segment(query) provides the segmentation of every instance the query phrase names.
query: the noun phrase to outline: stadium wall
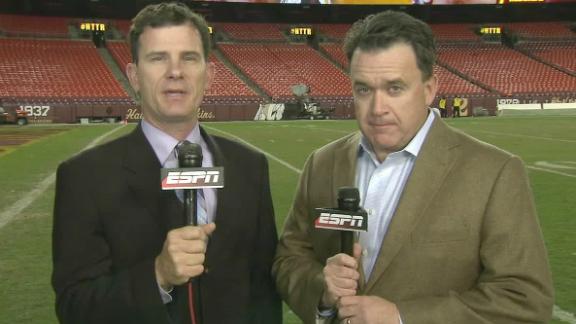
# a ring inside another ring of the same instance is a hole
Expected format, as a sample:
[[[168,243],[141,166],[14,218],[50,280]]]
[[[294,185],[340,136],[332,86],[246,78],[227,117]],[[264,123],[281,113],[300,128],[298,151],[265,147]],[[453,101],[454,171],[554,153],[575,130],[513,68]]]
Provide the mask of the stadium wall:
[[[106,122],[118,122],[122,121],[135,122],[141,118],[140,108],[134,102],[112,101],[88,102],[78,101],[67,102],[32,99],[23,99],[19,100],[4,100],[2,104],[5,108],[20,108],[28,111],[30,124],[51,123]],[[529,94],[502,96],[496,94],[458,95],[463,101],[461,109],[461,116],[494,116],[498,114],[498,106],[504,104],[535,104],[558,103],[576,103],[576,93],[560,93],[556,94]],[[228,104],[220,103],[203,103],[199,112],[199,119],[203,121],[233,121],[254,120],[259,108],[259,103]],[[354,106],[351,98],[334,100],[324,98],[315,101],[323,108],[333,109],[330,119],[354,119]],[[448,116],[451,116],[453,100],[456,95],[448,95],[447,100]],[[439,98],[431,105],[437,108]]]

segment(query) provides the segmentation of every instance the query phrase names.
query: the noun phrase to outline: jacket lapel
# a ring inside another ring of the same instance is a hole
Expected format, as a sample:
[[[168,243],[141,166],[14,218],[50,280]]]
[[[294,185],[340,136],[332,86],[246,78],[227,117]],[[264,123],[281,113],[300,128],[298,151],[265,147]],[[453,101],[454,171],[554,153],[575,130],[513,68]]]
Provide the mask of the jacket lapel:
[[[357,158],[361,133],[358,131],[349,136],[345,143],[335,151],[333,180],[334,190],[332,199],[334,206],[337,206],[337,200],[338,188],[346,186],[348,187],[355,186],[355,178],[357,162]]]
[[[123,167],[128,184],[129,189],[133,192],[136,202],[140,206],[144,206],[151,217],[156,217],[157,221],[165,231],[177,227],[182,226],[181,211],[181,207],[173,191],[161,191],[160,174],[161,165],[154,152],[144,135],[140,125],[128,136],[128,138],[123,160]]]
[[[360,131],[355,132],[357,133],[352,134],[342,146],[336,150],[335,155],[333,179],[334,183],[334,190],[332,199],[333,201],[333,206],[337,206],[337,201],[338,189],[345,186],[350,187],[355,187],[356,179],[355,179],[357,164],[360,139],[362,135]],[[359,274],[360,272],[359,287],[360,291],[362,291],[366,281],[364,277],[364,272],[362,269],[362,258],[360,258]]]
[[[223,153],[220,147],[214,139],[200,126],[201,137],[202,136],[212,154],[214,167],[225,167],[226,161]],[[216,204],[215,221],[221,213],[220,212],[224,210],[224,206],[226,206],[226,199],[229,197],[226,193],[230,187],[226,187],[226,182],[224,188],[216,190],[216,194],[217,200]],[[225,180],[226,178],[226,172],[225,174]]]
[[[411,174],[407,182],[381,247],[375,266],[365,287],[365,293],[369,293],[397,255],[402,246],[408,243],[411,233],[433,198],[433,193],[438,191],[453,162],[453,156],[450,151],[452,147],[457,146],[452,132],[444,122],[436,118],[420,151]]]

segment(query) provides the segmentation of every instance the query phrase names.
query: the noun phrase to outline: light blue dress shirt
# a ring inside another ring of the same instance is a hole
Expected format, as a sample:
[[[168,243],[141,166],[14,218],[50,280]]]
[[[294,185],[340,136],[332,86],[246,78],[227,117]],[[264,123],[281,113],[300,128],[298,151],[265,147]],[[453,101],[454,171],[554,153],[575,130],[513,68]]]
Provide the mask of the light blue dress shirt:
[[[362,254],[362,260],[365,277],[367,281],[373,269],[380,250],[381,245],[393,216],[405,185],[410,175],[419,152],[435,117],[435,113],[431,109],[426,120],[420,129],[404,149],[389,154],[383,162],[379,162],[367,139],[363,136],[361,140],[358,156],[356,175],[356,183],[360,193],[361,204],[368,212],[368,232],[361,232],[359,239],[363,249]]]
[[[165,133],[144,120],[141,121],[142,129],[145,136],[152,147],[158,159],[163,167],[175,168],[178,167],[177,160],[174,155],[174,149],[180,141]],[[206,188],[202,190],[205,206],[201,206],[206,210],[206,215],[198,219],[198,224],[206,224],[214,221],[216,209],[217,197],[216,189],[212,188]],[[197,123],[193,130],[186,138],[190,142],[198,144],[201,146],[203,158],[202,163],[202,167],[214,167],[213,156],[200,133],[199,123]]]
[[[420,129],[406,147],[400,151],[389,154],[383,162],[379,162],[367,139],[362,136],[358,153],[356,176],[356,184],[360,191],[361,206],[369,212],[368,232],[360,234],[359,240],[363,249],[362,253],[364,274],[367,280],[372,271],[379,253],[381,245],[396,208],[405,185],[410,175],[417,157],[430,129],[435,117],[439,112],[431,107],[427,118]],[[317,310],[316,324],[324,324],[337,313],[336,308],[326,310]],[[403,323],[400,315],[399,322]]]

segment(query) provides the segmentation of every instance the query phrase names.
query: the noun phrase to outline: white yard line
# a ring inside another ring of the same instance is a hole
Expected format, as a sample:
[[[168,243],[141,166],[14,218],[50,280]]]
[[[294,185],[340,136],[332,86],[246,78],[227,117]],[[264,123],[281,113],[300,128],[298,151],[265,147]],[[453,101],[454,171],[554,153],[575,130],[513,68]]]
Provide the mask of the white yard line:
[[[233,138],[238,141],[253,149],[262,153],[269,158],[279,163],[298,174],[301,174],[302,170],[299,169],[287,162],[259,148],[237,136],[222,130],[204,125],[203,126],[204,128],[219,132]]]
[[[349,134],[356,131],[357,130],[346,131],[348,130],[341,130],[329,128],[318,127],[298,126],[290,126],[290,128],[297,128],[311,130],[325,131],[330,132],[342,134]]]
[[[0,229],[7,224],[18,215],[26,208],[30,205],[38,198],[54,183],[55,179],[55,172],[53,172],[43,180],[29,193],[25,195],[10,206],[0,213]],[[124,124],[102,135],[95,139],[86,146],[83,150],[91,148],[98,144],[102,140],[124,127]]]
[[[528,138],[542,140],[552,141],[563,142],[572,143],[576,143],[576,140],[566,139],[562,139],[546,137],[527,135],[522,134],[506,133],[496,132],[477,130],[467,130],[464,132],[469,133],[483,133],[492,135],[505,136],[515,137]]]
[[[549,169],[532,166],[527,166],[528,169],[534,170],[551,173],[568,177],[576,178],[576,175],[563,172]]]

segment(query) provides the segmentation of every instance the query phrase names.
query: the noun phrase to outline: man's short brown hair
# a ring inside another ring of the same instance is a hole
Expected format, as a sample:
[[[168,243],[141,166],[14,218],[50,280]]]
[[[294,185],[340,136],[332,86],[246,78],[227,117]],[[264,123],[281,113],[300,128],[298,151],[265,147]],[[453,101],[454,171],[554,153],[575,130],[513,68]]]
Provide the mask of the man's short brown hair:
[[[210,35],[208,26],[204,18],[200,15],[194,12],[184,4],[176,2],[164,3],[149,5],[144,8],[133,18],[128,39],[132,57],[134,63],[138,63],[139,38],[146,27],[180,26],[189,23],[197,29],[201,37],[204,57],[207,61],[211,51]]]
[[[343,48],[350,63],[356,49],[360,49],[364,51],[374,51],[388,48],[393,45],[399,43],[404,43],[409,45],[413,48],[416,58],[418,67],[422,73],[423,80],[428,80],[433,74],[433,70],[436,59],[436,47],[433,33],[431,29],[426,23],[407,14],[402,12],[392,11],[388,10],[377,14],[371,15],[354,23],[348,32],[345,39]]]

